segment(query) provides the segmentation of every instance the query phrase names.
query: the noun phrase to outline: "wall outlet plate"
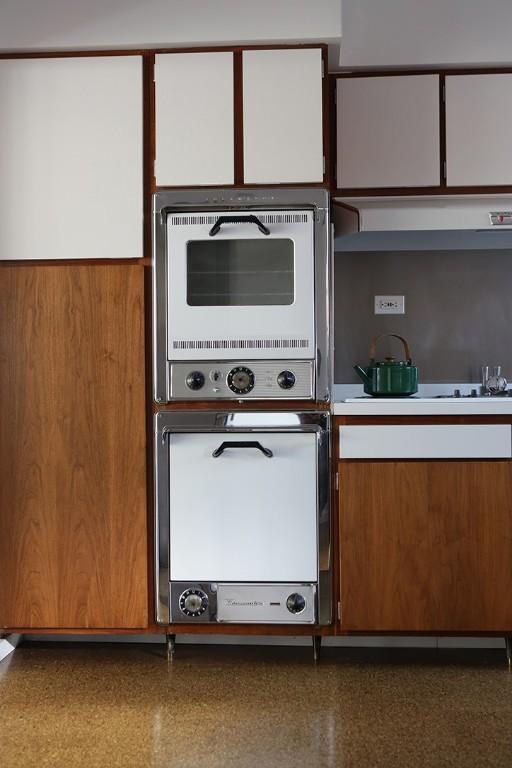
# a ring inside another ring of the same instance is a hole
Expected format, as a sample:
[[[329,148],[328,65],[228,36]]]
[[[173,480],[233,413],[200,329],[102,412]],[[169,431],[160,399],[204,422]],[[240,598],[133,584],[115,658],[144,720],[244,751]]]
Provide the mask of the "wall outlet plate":
[[[374,314],[389,314],[396,315],[405,314],[405,297],[402,295],[379,295],[374,297]]]

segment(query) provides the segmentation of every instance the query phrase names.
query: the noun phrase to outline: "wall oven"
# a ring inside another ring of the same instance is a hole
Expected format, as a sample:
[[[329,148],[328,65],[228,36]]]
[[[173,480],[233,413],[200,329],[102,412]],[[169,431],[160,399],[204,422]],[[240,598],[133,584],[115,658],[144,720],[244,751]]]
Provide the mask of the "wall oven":
[[[331,558],[329,502],[329,415],[325,412],[166,412],[159,412],[155,418],[156,494],[156,617],[159,624],[194,623],[330,624],[331,618]]]
[[[330,375],[329,324],[330,243],[329,198],[325,189],[194,190],[159,192],[154,197],[153,221],[154,263],[154,393],[155,401],[226,399],[278,399],[328,400]]]

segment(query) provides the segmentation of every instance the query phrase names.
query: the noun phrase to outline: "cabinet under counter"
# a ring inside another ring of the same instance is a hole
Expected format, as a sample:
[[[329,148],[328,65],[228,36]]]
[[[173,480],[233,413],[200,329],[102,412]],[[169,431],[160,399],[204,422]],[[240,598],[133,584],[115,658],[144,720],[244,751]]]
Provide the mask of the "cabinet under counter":
[[[451,417],[339,417],[335,420],[334,441],[338,495],[339,575],[339,633],[409,633],[512,634],[512,472],[510,445],[512,416]]]

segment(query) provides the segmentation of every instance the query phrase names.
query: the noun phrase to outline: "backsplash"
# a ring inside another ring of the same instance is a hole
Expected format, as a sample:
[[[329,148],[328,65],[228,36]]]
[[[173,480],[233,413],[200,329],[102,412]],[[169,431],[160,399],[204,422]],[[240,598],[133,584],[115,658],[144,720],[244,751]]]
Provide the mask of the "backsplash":
[[[480,382],[482,364],[502,365],[504,375],[512,381],[512,251],[417,251],[393,253],[348,252],[335,254],[334,306],[335,310],[335,364],[334,381],[339,384],[361,382],[353,370],[354,363],[368,364],[371,338],[381,333],[396,333],[405,337],[410,345],[414,363],[419,367],[420,382]],[[374,315],[374,299],[375,295],[405,295],[405,315]],[[389,354],[404,359],[403,347],[398,340],[382,339],[377,350],[377,360]]]

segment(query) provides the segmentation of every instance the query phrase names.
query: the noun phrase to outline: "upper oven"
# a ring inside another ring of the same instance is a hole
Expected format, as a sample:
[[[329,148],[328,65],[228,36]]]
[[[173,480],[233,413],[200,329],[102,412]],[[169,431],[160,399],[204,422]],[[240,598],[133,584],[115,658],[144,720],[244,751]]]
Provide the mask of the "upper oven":
[[[154,198],[154,346],[155,399],[158,403],[178,399],[273,399],[283,397],[294,399],[328,399],[330,354],[328,346],[329,304],[329,241],[328,196],[324,190],[212,190],[157,193]]]

